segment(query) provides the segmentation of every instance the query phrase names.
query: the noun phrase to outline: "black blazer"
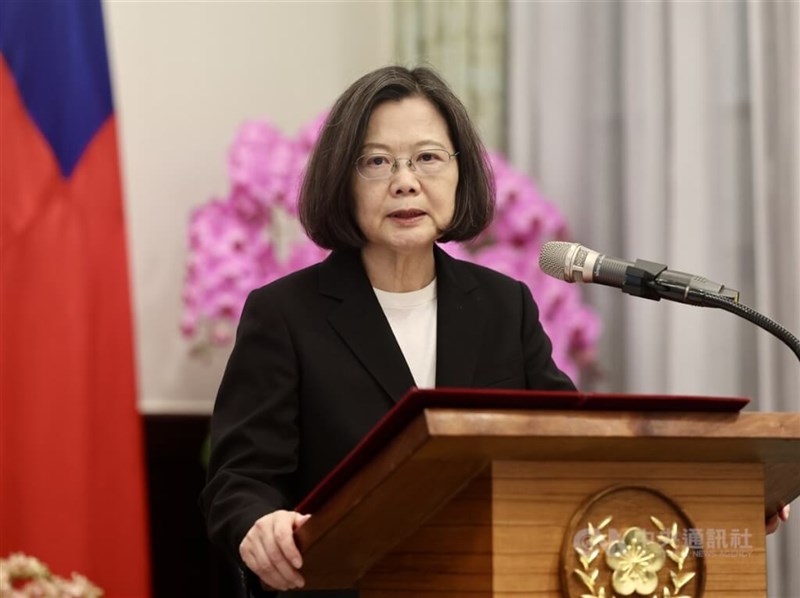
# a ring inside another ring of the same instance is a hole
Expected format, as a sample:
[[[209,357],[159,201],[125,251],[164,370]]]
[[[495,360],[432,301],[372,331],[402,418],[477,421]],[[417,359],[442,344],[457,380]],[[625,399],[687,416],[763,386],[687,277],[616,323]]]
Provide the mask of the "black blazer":
[[[414,384],[413,378],[370,284],[357,251],[334,251],[326,260],[253,291],[246,301],[234,346],[217,395],[211,426],[212,449],[207,484],[200,499],[212,541],[239,563],[238,546],[254,521],[271,511],[295,506]],[[490,269],[453,259],[436,246],[435,255],[437,282],[437,387],[574,390],[574,385],[551,360],[551,343],[543,331],[528,287]]]

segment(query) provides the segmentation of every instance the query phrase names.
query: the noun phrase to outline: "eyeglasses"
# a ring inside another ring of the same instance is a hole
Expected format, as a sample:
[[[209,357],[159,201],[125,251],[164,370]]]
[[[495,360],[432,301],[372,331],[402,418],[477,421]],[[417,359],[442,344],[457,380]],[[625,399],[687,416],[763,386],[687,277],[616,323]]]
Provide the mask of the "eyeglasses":
[[[356,161],[356,168],[359,175],[368,180],[386,179],[396,172],[400,162],[405,162],[409,169],[422,175],[435,175],[443,171],[448,165],[451,159],[457,156],[459,152],[451,153],[443,149],[424,149],[415,153],[409,158],[396,158],[389,154],[377,153],[361,155]]]

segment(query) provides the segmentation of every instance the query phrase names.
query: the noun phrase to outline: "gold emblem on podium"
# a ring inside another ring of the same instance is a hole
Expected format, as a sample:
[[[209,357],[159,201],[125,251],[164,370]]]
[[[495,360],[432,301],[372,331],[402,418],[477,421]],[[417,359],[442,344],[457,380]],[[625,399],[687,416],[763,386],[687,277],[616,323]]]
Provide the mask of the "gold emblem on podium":
[[[656,490],[644,487],[620,486],[608,489],[592,497],[573,517],[565,536],[561,556],[561,571],[562,593],[565,598],[619,598],[623,597],[672,598],[699,598],[702,594],[704,578],[704,562],[701,552],[692,550],[689,533],[694,527],[686,514],[670,499]]]

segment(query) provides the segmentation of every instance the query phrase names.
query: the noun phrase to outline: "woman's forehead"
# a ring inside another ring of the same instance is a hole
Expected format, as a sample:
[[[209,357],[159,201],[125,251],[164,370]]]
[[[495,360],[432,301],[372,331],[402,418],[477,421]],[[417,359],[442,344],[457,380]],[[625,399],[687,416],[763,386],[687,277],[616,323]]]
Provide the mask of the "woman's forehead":
[[[378,151],[388,151],[419,148],[429,145],[446,148],[451,145],[446,121],[435,106],[427,98],[411,97],[400,100],[384,102],[375,107],[370,117],[363,145],[363,148]]]

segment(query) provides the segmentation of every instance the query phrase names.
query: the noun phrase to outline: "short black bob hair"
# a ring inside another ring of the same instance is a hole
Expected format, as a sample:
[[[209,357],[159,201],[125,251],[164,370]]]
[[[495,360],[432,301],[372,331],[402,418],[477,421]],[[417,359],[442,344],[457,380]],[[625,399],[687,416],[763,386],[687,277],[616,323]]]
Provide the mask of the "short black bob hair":
[[[463,105],[439,75],[428,67],[410,69],[399,66],[387,66],[368,73],[355,82],[341,95],[332,108],[309,161],[300,194],[299,207],[300,220],[308,236],[319,246],[329,249],[360,248],[367,242],[356,222],[353,183],[355,163],[361,152],[369,120],[375,107],[384,102],[414,97],[425,98],[435,106],[446,122],[450,138],[458,155],[456,159],[459,172],[453,220],[437,241],[464,241],[477,237],[491,222],[494,211],[495,192],[493,175],[485,154],[484,147]]]

